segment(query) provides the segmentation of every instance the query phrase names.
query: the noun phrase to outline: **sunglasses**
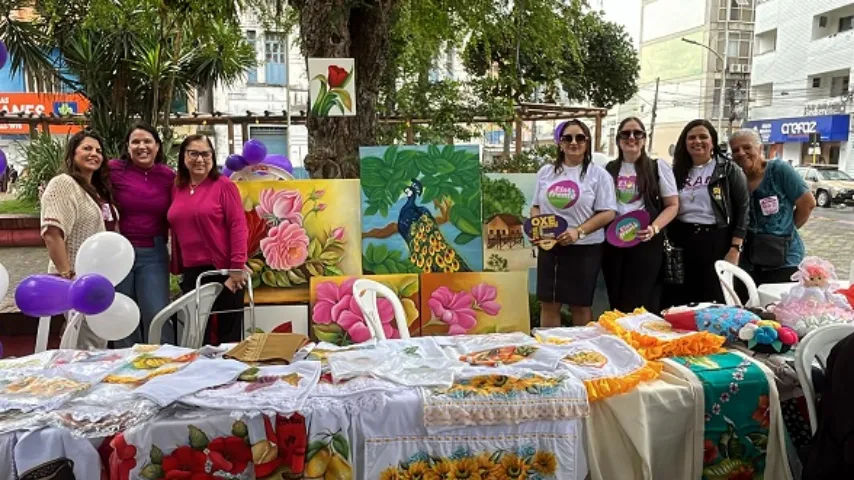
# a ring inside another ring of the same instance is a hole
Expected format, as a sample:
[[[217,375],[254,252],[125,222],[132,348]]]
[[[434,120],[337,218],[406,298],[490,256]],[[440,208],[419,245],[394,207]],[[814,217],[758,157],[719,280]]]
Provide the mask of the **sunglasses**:
[[[561,142],[572,144],[571,143],[583,144],[587,142],[588,138],[585,134],[577,134],[575,135],[562,135],[560,138]]]
[[[620,139],[625,140],[632,138],[638,139],[642,139],[646,138],[646,132],[639,130],[627,130],[619,132]]]

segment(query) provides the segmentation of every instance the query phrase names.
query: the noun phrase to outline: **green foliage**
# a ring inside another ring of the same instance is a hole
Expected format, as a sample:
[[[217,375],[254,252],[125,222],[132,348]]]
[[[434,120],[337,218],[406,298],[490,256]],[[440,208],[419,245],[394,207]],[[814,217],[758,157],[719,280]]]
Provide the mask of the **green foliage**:
[[[483,204],[483,217],[484,223],[494,216],[494,215],[504,213],[513,215],[521,218],[525,216],[524,208],[526,200],[521,190],[512,182],[504,178],[494,179],[484,176],[482,180]]]
[[[497,157],[491,162],[485,165],[485,171],[495,173],[536,173],[544,165],[553,162],[557,155],[557,146],[551,143],[543,146],[538,146],[533,149],[524,150],[521,154],[515,154],[508,156]]]
[[[382,157],[364,157],[361,164],[361,185],[368,202],[364,216],[380,215],[386,218],[392,205],[396,203],[412,179],[418,179],[424,187],[421,204],[437,203],[448,207],[449,220],[464,236],[454,241],[459,244],[467,243],[481,236],[481,197],[480,182],[481,178],[480,163],[477,154],[448,145],[441,149],[431,144],[426,152],[392,146],[386,149]]]
[[[484,271],[497,272],[509,272],[509,263],[507,259],[497,254],[493,253],[490,256],[487,262],[487,267]]]
[[[21,142],[17,145],[27,160],[26,173],[21,176],[17,184],[17,195],[20,200],[33,204],[38,204],[40,192],[39,187],[48,183],[51,178],[62,172],[66,141],[52,136],[48,133],[41,133],[29,142]]]
[[[35,202],[24,200],[17,198],[13,198],[1,201],[0,202],[0,214],[16,214],[39,215],[39,205]]]
[[[389,251],[385,245],[377,245],[373,243],[369,243],[363,256],[363,271],[368,274],[392,274],[419,273],[422,271],[411,263],[408,258],[403,258],[401,251]]]

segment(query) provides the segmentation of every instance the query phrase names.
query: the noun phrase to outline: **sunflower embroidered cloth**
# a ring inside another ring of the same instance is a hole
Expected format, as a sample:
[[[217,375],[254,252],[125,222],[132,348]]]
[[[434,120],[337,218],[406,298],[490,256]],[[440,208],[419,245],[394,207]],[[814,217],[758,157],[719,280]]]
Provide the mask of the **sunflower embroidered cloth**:
[[[534,420],[564,420],[582,417],[588,415],[588,404],[586,390],[581,381],[567,371],[550,373],[515,367],[469,367],[459,373],[450,388],[421,388],[424,423],[430,434],[465,425],[512,425]]]
[[[608,334],[584,340],[577,340],[565,345],[546,347],[561,352],[562,357],[561,366],[583,381],[586,388],[589,403],[627,392],[637,387],[641,382],[657,378],[662,368],[658,362],[648,362],[633,348],[620,338]]]
[[[706,355],[718,352],[725,341],[723,337],[706,332],[674,330],[669,322],[642,309],[638,309],[634,313],[626,315],[616,311],[609,311],[600,316],[598,324],[607,330],[623,339],[648,360],[656,360],[667,357],[691,355]]]

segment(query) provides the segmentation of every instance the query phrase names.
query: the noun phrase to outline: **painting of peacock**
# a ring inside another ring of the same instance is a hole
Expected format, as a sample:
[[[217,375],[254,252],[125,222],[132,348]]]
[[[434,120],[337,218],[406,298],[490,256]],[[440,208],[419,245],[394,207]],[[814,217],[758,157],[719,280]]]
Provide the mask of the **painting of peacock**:
[[[416,200],[423,192],[423,185],[416,179],[412,179],[411,184],[404,191],[407,201],[400,211],[397,222],[398,231],[406,243],[410,253],[409,258],[412,263],[424,272],[445,273],[472,271],[465,261],[455,250],[444,237],[435,219],[428,209],[416,204]]]

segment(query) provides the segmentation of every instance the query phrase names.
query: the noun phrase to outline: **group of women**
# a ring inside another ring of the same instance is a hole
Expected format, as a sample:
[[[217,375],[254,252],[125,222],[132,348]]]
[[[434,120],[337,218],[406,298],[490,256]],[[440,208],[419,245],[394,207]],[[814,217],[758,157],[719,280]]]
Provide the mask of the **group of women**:
[[[663,160],[653,160],[646,152],[647,131],[641,119],[630,117],[620,122],[616,137],[618,157],[604,167],[593,164],[590,130],[582,121],[570,120],[558,126],[559,149],[555,162],[539,169],[531,215],[556,214],[564,218],[570,227],[558,237],[554,249],[539,249],[537,296],[541,303],[541,327],[559,327],[561,305],[569,305],[574,325],[583,325],[593,319],[591,309],[599,271],[603,272],[611,308],[628,313],[639,307],[655,313],[663,307],[713,301],[723,303],[724,297],[714,264],[721,259],[741,267],[751,274],[757,284],[789,281],[804,255],[804,245],[798,233],[816,205],[813,195],[789,163],[764,159],[760,136],[753,130],[741,130],[730,137],[732,159],[721,150],[716,129],[706,120],[694,120],[685,126],[676,144],[672,166]],[[649,214],[650,224],[638,233],[640,243],[627,249],[606,243],[604,230],[617,216],[643,209]],[[681,269],[681,281],[664,282],[664,264]],[[681,262],[674,258],[665,263],[665,248],[681,252]]]
[[[167,166],[162,141],[156,130],[148,125],[136,125],[128,132],[120,158],[105,162],[102,138],[90,131],[82,131],[72,136],[68,142],[64,162],[64,172],[50,180],[41,198],[41,231],[50,256],[49,272],[70,279],[75,278],[74,266],[77,251],[87,238],[104,231],[116,231],[126,237],[134,247],[135,259],[131,272],[116,288],[117,292],[127,295],[137,303],[141,317],[138,329],[126,338],[113,343],[117,348],[147,342],[151,321],[170,301],[170,272],[182,275],[181,290],[185,293],[194,289],[199,275],[205,271],[225,269],[242,271],[247,259],[246,249],[248,232],[239,192],[234,184],[220,174],[215,165],[215,153],[211,141],[203,135],[189,135],[180,146],[177,173]],[[214,310],[242,310],[246,275],[236,272],[227,276],[205,276],[203,282],[221,281],[226,286],[214,305]],[[206,343],[234,342],[241,339],[242,313],[237,312],[213,316],[205,333]],[[104,347],[107,343],[87,329],[84,322],[80,334],[79,347]],[[167,323],[162,332],[163,341],[175,344],[175,326]],[[171,256],[166,247],[171,233]]]

